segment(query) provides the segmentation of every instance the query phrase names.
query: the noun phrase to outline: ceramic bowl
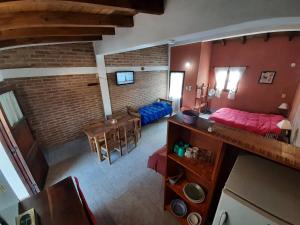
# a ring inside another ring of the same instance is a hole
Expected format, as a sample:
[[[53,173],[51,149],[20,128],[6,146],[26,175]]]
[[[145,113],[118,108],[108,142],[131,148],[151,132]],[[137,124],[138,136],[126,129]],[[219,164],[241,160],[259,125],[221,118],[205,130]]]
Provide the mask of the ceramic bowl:
[[[117,119],[113,119],[109,122],[111,122],[111,124],[117,124]]]
[[[178,217],[184,217],[187,213],[187,207],[184,201],[183,201],[179,199],[175,199],[171,201],[171,209],[174,215]]]
[[[191,110],[185,110],[181,113],[183,113],[183,122],[188,124],[192,124],[195,123],[199,115],[199,113],[195,111]]]
[[[199,185],[195,183],[187,183],[183,188],[183,190],[185,197],[189,200],[194,203],[202,203],[205,199],[205,193],[202,187]]]
[[[193,212],[189,214],[187,218],[187,221],[189,225],[200,225],[202,221],[202,218],[200,214],[195,212]]]

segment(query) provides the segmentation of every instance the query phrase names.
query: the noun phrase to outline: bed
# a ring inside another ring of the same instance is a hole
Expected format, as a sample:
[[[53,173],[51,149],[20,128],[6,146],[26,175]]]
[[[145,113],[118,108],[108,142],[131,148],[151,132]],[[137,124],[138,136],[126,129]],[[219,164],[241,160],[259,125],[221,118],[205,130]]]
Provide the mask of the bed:
[[[138,109],[134,109],[131,107],[127,107],[127,110],[130,115],[138,115],[141,119],[141,125],[143,126],[151,123],[167,115],[172,115],[173,110],[172,109],[172,101],[160,98],[158,101],[151,104],[140,107]]]
[[[209,119],[222,124],[241,129],[261,135],[266,136],[275,135],[275,136],[280,134],[281,130],[277,127],[277,123],[284,119],[284,116],[272,114],[252,113],[235,109],[227,108],[221,108],[212,114]]]
[[[166,145],[155,151],[150,157],[149,155],[147,167],[155,171],[163,176],[166,176],[167,158],[167,149]]]

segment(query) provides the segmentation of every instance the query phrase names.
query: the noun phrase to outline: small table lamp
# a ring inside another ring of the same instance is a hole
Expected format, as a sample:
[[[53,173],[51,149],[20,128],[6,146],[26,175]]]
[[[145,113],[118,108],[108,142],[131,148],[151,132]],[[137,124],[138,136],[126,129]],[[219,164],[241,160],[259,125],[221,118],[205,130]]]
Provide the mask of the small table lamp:
[[[290,143],[290,138],[292,127],[292,126],[289,120],[287,119],[283,119],[283,120],[278,123],[277,122],[277,127],[279,127],[284,133],[284,135],[288,137],[288,143]]]
[[[288,113],[288,104],[286,103],[282,103],[278,106],[278,110],[280,114],[286,117],[287,117]]]

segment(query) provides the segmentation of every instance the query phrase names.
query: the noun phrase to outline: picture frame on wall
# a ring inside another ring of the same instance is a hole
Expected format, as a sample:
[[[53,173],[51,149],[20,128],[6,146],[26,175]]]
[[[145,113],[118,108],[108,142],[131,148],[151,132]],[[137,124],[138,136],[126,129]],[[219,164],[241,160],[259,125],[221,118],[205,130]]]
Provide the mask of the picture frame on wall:
[[[275,71],[262,71],[259,81],[260,84],[272,84],[275,77],[276,73]]]

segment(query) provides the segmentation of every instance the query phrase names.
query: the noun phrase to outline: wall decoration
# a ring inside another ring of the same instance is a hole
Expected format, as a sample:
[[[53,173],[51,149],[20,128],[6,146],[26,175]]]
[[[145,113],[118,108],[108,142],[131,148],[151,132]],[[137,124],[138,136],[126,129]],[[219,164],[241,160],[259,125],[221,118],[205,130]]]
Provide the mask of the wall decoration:
[[[272,84],[276,73],[275,71],[263,71],[261,74],[259,81],[260,84]]]

